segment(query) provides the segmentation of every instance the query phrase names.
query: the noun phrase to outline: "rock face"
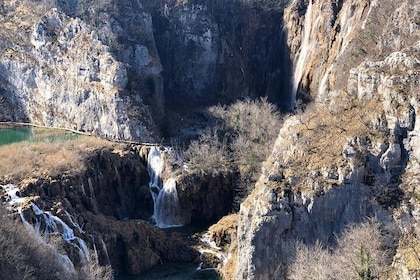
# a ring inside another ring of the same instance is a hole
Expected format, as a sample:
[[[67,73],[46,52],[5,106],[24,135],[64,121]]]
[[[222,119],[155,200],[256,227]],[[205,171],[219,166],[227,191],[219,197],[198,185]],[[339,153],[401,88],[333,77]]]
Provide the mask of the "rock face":
[[[150,141],[159,137],[159,131],[170,123],[176,127],[182,126],[181,120],[189,115],[184,109],[194,106],[231,102],[241,97],[269,96],[272,101],[288,106],[290,97],[284,89],[289,86],[290,70],[285,34],[282,29],[282,15],[286,0],[272,6],[259,2],[225,1],[186,3],[178,1],[125,1],[90,1],[45,1],[38,3],[23,1],[16,5],[9,1],[4,1],[1,17],[3,29],[0,51],[1,114],[0,119],[4,121],[23,121],[87,132],[111,139]],[[180,120],[173,120],[174,113],[180,116]],[[15,29],[19,23],[25,28]]]
[[[143,161],[139,154],[138,150],[126,147],[122,150],[105,148],[96,152],[88,159],[86,172],[81,174],[72,174],[51,178],[24,180],[20,187],[22,194],[34,202],[42,209],[48,209],[72,228],[74,233],[87,243],[88,248],[96,248],[100,264],[105,265],[111,264],[115,271],[123,271],[130,274],[138,274],[150,268],[163,261],[193,261],[196,257],[196,253],[178,239],[167,236],[164,232],[145,221],[149,219],[153,212],[153,204],[148,187],[148,173]],[[25,207],[23,213],[28,221],[35,223],[36,218],[32,209]],[[70,251],[70,256],[77,266],[78,262],[77,252]],[[81,225],[81,230],[75,225]]]
[[[356,223],[365,217],[374,215],[381,220],[392,220],[402,233],[401,244],[413,244],[418,237],[418,180],[419,176],[418,155],[418,117],[419,103],[418,92],[419,50],[418,5],[411,6],[409,2],[398,3],[398,9],[394,1],[337,1],[332,4],[321,1],[295,1],[286,9],[285,24],[288,31],[290,48],[294,54],[295,71],[298,75],[297,97],[315,100],[315,104],[309,105],[303,113],[288,118],[280,131],[279,137],[254,191],[241,206],[238,228],[238,253],[235,279],[285,279],[288,258],[294,254],[288,242],[299,239],[310,245],[319,240],[327,245],[348,223]],[[404,245],[400,245],[393,264],[394,270],[392,279],[417,279],[419,271],[415,266],[416,259]],[[308,46],[300,46],[305,40],[305,33],[310,29]],[[298,61],[304,54],[302,70],[296,71]],[[380,17],[385,12],[392,14],[388,19]],[[322,135],[334,135],[332,140]],[[397,33],[390,30],[402,30]]]
[[[33,123],[54,127],[60,127],[93,133],[111,139],[141,139],[145,141],[152,139],[145,125],[147,121],[141,122],[139,118],[131,118],[132,111],[145,106],[126,95],[128,76],[126,66],[114,58],[109,47],[101,42],[98,33],[92,30],[86,23],[76,18],[70,18],[57,10],[53,9],[45,13],[35,24],[30,27],[31,31],[24,46],[18,51],[19,55],[2,53],[1,62],[2,97],[7,107],[12,108],[13,112],[6,110],[2,115],[2,120],[15,121],[29,121]],[[145,119],[149,118],[146,111]],[[129,102],[134,106],[129,108]]]
[[[185,217],[185,221],[194,223],[195,222],[201,223],[206,222],[211,222],[215,221],[231,211],[234,192],[233,174],[220,174],[216,176],[210,175],[205,176],[198,174],[187,174],[179,179],[177,183],[180,204]]]
[[[281,90],[289,87],[290,67],[285,38],[282,28],[282,14],[287,1],[279,1],[275,7],[266,7],[259,1],[215,1],[211,2],[201,1],[196,1],[193,5],[168,3],[162,4],[160,13],[155,16],[157,29],[156,40],[162,63],[165,70],[168,74],[165,78],[165,92],[170,108],[177,106],[183,107],[200,104],[214,104],[218,102],[231,102],[241,97],[269,96],[272,101],[286,104],[290,102],[288,94]]]
[[[24,178],[20,181],[13,181],[19,188],[21,195],[25,198],[22,207],[22,215],[30,224],[37,225],[41,231],[47,228],[48,222],[43,220],[41,210],[47,211],[61,220],[68,226],[68,233],[61,233],[64,237],[70,234],[84,241],[87,249],[95,252],[100,265],[112,265],[114,271],[137,275],[160,263],[170,261],[193,262],[198,261],[199,254],[180,233],[166,233],[151,223],[151,218],[154,213],[154,205],[149,186],[150,179],[147,167],[147,155],[150,147],[125,144],[110,144],[96,149],[88,151],[80,172],[63,169],[56,175],[45,175],[38,178]],[[206,178],[189,174],[184,174],[176,179],[180,203],[185,224],[200,224],[212,222],[221,217],[231,209],[233,197],[233,188],[230,177],[225,175]],[[77,267],[83,259],[78,249],[61,240],[60,244]],[[164,169],[162,181],[166,181],[169,171]],[[28,149],[36,149],[36,144],[28,144]],[[41,211],[30,204],[34,203]],[[57,158],[51,151],[50,156]],[[9,177],[3,180],[14,180]],[[61,225],[57,229],[66,228]]]

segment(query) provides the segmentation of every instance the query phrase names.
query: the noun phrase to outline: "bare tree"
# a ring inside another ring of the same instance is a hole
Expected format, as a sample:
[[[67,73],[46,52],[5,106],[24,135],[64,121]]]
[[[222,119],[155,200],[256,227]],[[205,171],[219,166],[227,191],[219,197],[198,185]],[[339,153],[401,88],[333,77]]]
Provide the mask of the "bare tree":
[[[355,224],[348,226],[341,236],[337,236],[337,245],[334,249],[326,247],[325,248],[318,242],[314,245],[306,245],[302,243],[298,243],[296,247],[296,254],[293,263],[289,266],[288,273],[288,279],[358,279],[362,280],[381,279],[387,279],[389,271],[389,251],[385,249],[385,240],[380,229],[379,224],[376,220],[368,220],[359,224]]]

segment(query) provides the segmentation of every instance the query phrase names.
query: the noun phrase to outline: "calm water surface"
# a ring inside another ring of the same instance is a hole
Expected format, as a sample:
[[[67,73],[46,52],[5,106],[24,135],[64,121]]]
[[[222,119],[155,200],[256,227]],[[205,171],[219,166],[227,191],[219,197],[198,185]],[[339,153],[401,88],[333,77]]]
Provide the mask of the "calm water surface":
[[[6,145],[14,143],[26,141],[33,142],[43,141],[48,142],[53,142],[61,140],[67,140],[76,138],[78,135],[75,133],[71,133],[66,131],[60,130],[55,129],[41,128],[26,126],[0,126],[0,146]]]
[[[135,276],[117,275],[115,280],[219,280],[221,279],[214,270],[197,270],[197,266],[193,264],[189,263],[184,263],[176,262],[174,263],[169,263],[163,264],[153,268],[149,271],[139,276]]]

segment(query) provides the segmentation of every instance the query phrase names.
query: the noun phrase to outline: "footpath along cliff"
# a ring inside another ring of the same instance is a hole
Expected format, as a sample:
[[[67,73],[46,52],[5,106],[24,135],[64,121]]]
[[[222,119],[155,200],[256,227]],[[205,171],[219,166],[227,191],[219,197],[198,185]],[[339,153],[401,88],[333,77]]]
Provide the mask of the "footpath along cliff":
[[[183,222],[212,221],[235,210],[241,201],[239,213],[224,218],[211,228],[211,237],[225,252],[215,263],[225,279],[290,279],[372,277],[383,279],[418,279],[420,263],[420,138],[419,118],[420,90],[420,3],[415,0],[339,0],[335,1],[317,0],[275,1],[270,0],[120,1],[22,1],[2,0],[0,6],[0,121],[19,121],[86,132],[111,140],[128,140],[155,142],[167,137],[195,138],[206,125],[206,108],[219,103],[230,104],[238,100],[265,96],[283,110],[283,124],[271,128],[278,136],[270,154],[262,166],[261,175],[247,198],[237,196],[239,168],[212,174],[203,172],[187,173],[195,167],[167,161],[161,176],[148,168],[150,147],[109,143],[97,147],[78,141],[68,147],[61,147],[51,154],[39,147],[22,149],[21,153],[36,153],[28,157],[45,159],[31,166],[32,173],[16,172],[26,165],[18,164],[5,154],[15,168],[4,167],[0,184],[14,184],[4,189],[5,197],[10,200],[17,188],[26,201],[20,213],[14,205],[16,218],[21,213],[28,222],[45,226],[46,221],[60,219],[72,228],[76,245],[64,244],[71,259],[84,259],[83,241],[90,250],[96,248],[100,264],[111,264],[118,271],[139,274],[163,261],[199,261],[198,254],[176,234],[169,235],[152,225],[156,215],[155,203],[169,178],[176,177],[177,198],[180,202]],[[346,240],[360,228],[378,239],[375,255],[368,244],[353,240],[355,252],[346,260]],[[57,159],[73,159],[71,155],[80,150],[86,157],[72,165],[64,166]],[[323,264],[313,261],[312,256],[322,256]],[[59,163],[47,169],[52,158]]]

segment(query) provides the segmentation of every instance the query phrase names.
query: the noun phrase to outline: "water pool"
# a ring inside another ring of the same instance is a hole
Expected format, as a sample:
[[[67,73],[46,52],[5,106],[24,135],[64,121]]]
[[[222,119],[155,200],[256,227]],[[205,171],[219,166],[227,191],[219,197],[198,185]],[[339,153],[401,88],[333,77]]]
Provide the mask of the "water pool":
[[[221,279],[214,270],[197,270],[197,266],[191,263],[174,262],[172,263],[167,263],[157,266],[153,268],[149,271],[141,275],[137,276],[117,275],[116,280],[219,280]]]
[[[78,134],[66,131],[55,129],[43,128],[27,126],[18,126],[2,125],[0,128],[0,146],[21,142],[25,141],[32,142],[44,141],[47,142],[55,142],[57,141],[75,139],[78,135]]]

